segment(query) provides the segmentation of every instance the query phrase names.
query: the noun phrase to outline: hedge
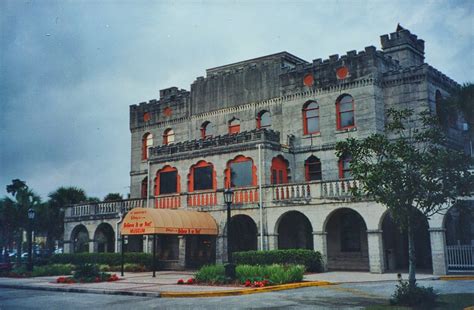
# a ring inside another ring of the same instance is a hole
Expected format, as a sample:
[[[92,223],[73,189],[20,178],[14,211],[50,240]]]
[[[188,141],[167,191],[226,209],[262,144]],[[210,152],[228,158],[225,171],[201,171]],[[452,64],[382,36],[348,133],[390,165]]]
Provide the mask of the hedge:
[[[316,272],[322,272],[322,257],[320,253],[316,251],[303,249],[290,249],[286,250],[255,251],[238,252],[232,253],[234,263],[238,265],[261,265],[284,264],[304,265],[307,271]]]
[[[51,257],[49,262],[52,264],[70,264],[77,265],[86,263],[107,265],[112,266],[121,266],[121,253],[74,253],[72,254],[56,254]],[[124,263],[136,264],[145,266],[151,269],[152,267],[152,254],[146,253],[133,252],[124,253]],[[157,259],[157,267],[159,267],[159,262]]]

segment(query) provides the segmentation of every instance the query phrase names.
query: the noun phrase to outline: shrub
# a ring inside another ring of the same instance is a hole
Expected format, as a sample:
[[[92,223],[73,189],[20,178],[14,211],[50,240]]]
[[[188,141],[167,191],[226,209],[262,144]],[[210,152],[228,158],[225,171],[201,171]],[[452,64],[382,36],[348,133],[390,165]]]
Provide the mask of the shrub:
[[[305,267],[301,265],[282,265],[274,264],[272,265],[258,266],[244,265],[238,265],[236,268],[236,272],[237,278],[242,285],[249,282],[254,283],[255,281],[260,282],[267,280],[272,284],[281,284],[286,283],[299,282],[303,280],[304,273],[305,271]]]
[[[121,266],[121,253],[74,253],[72,254],[57,254],[52,256],[49,261],[50,263],[63,264],[71,264],[78,265],[87,263],[92,264],[106,265],[113,266]],[[131,252],[127,253],[124,253],[124,263],[128,263],[142,265],[149,269],[153,268],[152,267],[152,254],[146,253]]]
[[[38,266],[34,266],[31,276],[35,277],[44,276],[48,276],[67,275],[72,274],[74,267],[72,264],[51,264],[53,265]]]
[[[220,264],[216,265],[207,265],[200,268],[196,274],[195,279],[199,282],[203,282],[213,284],[218,284],[224,283],[226,282],[225,271],[224,265]]]
[[[99,266],[94,264],[90,264],[86,263],[87,264],[82,264],[78,265],[75,272],[73,277],[76,279],[93,278],[99,277],[100,273]]]
[[[124,271],[129,272],[142,272],[147,271],[147,268],[144,266],[139,264],[127,263],[125,264],[124,265]],[[118,268],[117,270],[121,268],[121,266],[117,266]]]
[[[307,271],[318,272],[322,272],[322,257],[320,253],[316,251],[303,249],[290,249],[288,250],[255,251],[239,252],[233,253],[234,264],[241,265],[245,264],[250,265],[261,265],[284,264],[302,265],[305,266]]]
[[[424,287],[418,286],[415,282],[415,285],[411,287],[407,281],[400,280],[398,286],[397,284],[396,289],[390,300],[390,304],[394,305],[407,306],[415,306],[423,308],[431,308],[435,303],[438,295],[432,287]]]

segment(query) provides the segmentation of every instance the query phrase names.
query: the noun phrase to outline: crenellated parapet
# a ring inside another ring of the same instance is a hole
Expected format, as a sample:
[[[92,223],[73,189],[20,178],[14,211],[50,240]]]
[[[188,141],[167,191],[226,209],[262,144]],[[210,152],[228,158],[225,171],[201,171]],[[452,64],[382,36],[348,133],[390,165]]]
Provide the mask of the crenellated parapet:
[[[142,102],[137,105],[130,105],[130,129],[133,130],[139,128],[143,128],[164,122],[182,118],[189,115],[190,92],[186,90],[175,87],[160,90],[160,96],[159,100],[153,99],[147,102]]]
[[[400,65],[403,67],[407,67],[416,65],[420,65],[424,63],[424,40],[420,39],[415,35],[410,33],[410,31],[399,26],[398,25],[397,31],[392,33],[383,35],[380,38],[382,49],[384,53],[399,61]]]

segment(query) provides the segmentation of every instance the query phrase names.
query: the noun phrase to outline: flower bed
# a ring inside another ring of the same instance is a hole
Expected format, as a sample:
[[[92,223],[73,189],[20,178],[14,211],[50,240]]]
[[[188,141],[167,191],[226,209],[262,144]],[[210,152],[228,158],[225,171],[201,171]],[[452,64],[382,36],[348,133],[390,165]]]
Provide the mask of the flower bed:
[[[111,282],[119,280],[119,278],[116,274],[112,274],[102,273],[98,275],[100,276],[92,277],[77,278],[73,277],[58,277],[56,281],[56,283],[63,283],[67,284],[78,283],[92,283],[107,282]]]

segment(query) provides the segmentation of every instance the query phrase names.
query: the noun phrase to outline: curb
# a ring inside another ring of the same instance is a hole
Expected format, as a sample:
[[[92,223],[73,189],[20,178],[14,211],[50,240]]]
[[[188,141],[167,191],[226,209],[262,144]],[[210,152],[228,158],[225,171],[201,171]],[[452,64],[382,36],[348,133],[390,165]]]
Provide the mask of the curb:
[[[439,276],[440,280],[448,281],[459,280],[474,280],[474,275],[467,275],[465,276]]]
[[[54,291],[63,292],[86,293],[93,294],[121,295],[131,296],[146,297],[154,297],[158,298],[162,296],[160,292],[142,292],[122,291],[104,290],[96,289],[76,288],[70,287],[72,288],[58,287],[45,287],[22,285],[0,284],[1,289],[2,288],[18,289],[29,290]]]
[[[161,292],[161,298],[178,298],[201,297],[212,297],[235,296],[253,294],[260,293],[276,291],[309,287],[320,286],[337,285],[331,282],[323,281],[312,281],[310,282],[304,282],[285,284],[266,287],[254,288],[235,290],[209,291],[185,292],[177,292],[165,291]]]

